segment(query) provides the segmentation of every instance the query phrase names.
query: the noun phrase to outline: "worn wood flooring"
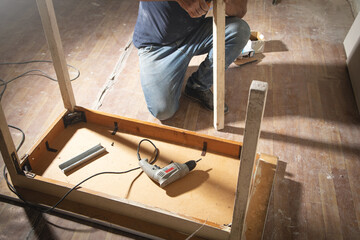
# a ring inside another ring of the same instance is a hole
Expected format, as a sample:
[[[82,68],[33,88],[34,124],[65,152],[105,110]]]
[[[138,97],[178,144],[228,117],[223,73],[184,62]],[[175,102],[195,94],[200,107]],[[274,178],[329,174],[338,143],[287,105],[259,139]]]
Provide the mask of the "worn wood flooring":
[[[248,90],[252,79],[269,82],[269,90],[258,151],[278,156],[280,161],[277,171],[264,232],[263,239],[360,239],[360,120],[346,67],[345,54],[342,43],[354,19],[348,2],[344,0],[282,0],[275,6],[268,0],[249,1],[248,12],[245,18],[252,30],[263,32],[266,40],[265,52],[256,56],[257,62],[239,67],[233,65],[226,71],[226,100],[231,111],[225,117],[225,129],[218,132],[212,128],[213,114],[182,96],[180,109],[172,119],[161,122],[153,118],[146,108],[140,85],[137,52],[133,45],[129,44],[136,19],[138,1],[130,0],[87,1],[53,0],[67,61],[81,71],[81,75],[73,84],[77,105],[138,119],[173,126],[228,139],[242,141]],[[63,110],[62,100],[56,82],[34,75],[30,75],[9,83],[1,101],[9,124],[19,127],[26,132],[26,140],[19,152],[20,157],[27,151]],[[137,236],[59,215],[40,214],[15,202],[1,198],[0,205],[0,239],[137,239]],[[1,0],[0,5],[0,62],[18,62],[30,60],[51,60],[34,0]],[[54,76],[52,65],[41,63],[23,65],[0,65],[0,79],[9,80],[29,69],[38,68]],[[198,57],[192,61],[187,72],[187,77],[195,70],[202,57]],[[20,142],[21,134],[15,130],[11,130],[16,145]],[[70,74],[73,78],[77,72],[70,68]]]

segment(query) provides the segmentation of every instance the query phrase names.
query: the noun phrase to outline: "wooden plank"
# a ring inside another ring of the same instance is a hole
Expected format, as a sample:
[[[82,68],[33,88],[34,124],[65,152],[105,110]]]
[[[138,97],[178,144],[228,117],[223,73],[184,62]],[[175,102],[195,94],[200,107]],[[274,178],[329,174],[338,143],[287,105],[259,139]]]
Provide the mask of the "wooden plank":
[[[29,155],[29,161],[32,166],[34,159],[37,159],[42,152],[46,151],[46,143],[47,141],[49,145],[51,148],[52,142],[52,141],[64,128],[63,118],[67,111],[65,111],[61,114],[60,114],[45,132],[42,136],[30,149],[27,153]]]
[[[175,231],[166,230],[159,226],[155,228],[153,220],[151,224],[144,222],[144,216],[137,220],[132,216],[128,216],[129,212],[120,209],[127,207],[132,214],[138,213],[144,210],[138,209],[132,209],[133,201],[130,199],[122,199],[123,203],[119,205],[115,202],[109,203],[107,199],[116,200],[120,198],[90,190],[88,185],[79,189],[91,194],[85,197],[78,196],[73,198],[71,196],[63,203],[59,207],[63,209],[85,215],[98,221],[99,220],[118,225],[122,228],[134,228],[146,233],[159,234],[163,236],[164,232],[169,235],[164,239],[183,239],[186,237],[171,237],[178,229]],[[253,214],[245,220],[248,232],[246,234],[252,236],[257,236],[262,234],[263,221],[265,218],[268,200],[272,184],[272,178],[276,164],[276,158],[262,154],[256,171],[253,183],[251,198],[251,203],[248,210]],[[55,186],[47,185],[40,189],[37,187],[44,184],[36,181],[32,183],[25,183],[31,185],[31,190],[19,189],[26,197],[29,201],[44,203],[47,205],[53,205],[64,190],[61,190]],[[46,178],[37,175],[34,180],[41,180],[48,183],[57,185],[61,182]],[[206,225],[221,228],[222,226],[206,219]],[[96,197],[103,197],[106,199],[97,198],[96,203],[92,204],[92,200],[87,199],[92,198],[96,195]],[[197,222],[204,224],[205,220],[201,220],[197,218],[189,218]],[[112,186],[115,188],[126,186],[126,182],[121,181],[119,186]],[[161,210],[152,205],[148,205],[147,209]],[[215,239],[227,239],[227,236],[222,236],[216,235]],[[99,206],[107,206],[102,209],[93,210]],[[71,187],[70,184],[61,183],[61,185]],[[146,216],[157,213],[150,213],[145,211]],[[34,181],[29,179],[23,179],[26,181]],[[91,204],[94,207],[89,207],[89,201]],[[156,195],[151,196],[156,199]],[[210,181],[214,184],[214,180]],[[148,189],[147,185],[144,189]],[[206,239],[210,239],[207,235]],[[178,216],[183,217],[180,214]],[[46,195],[51,194],[52,196]]]
[[[64,54],[59,31],[56,19],[52,0],[36,0],[39,12],[43,26],[44,31],[52,58],[62,97],[65,108],[72,112],[73,112],[76,104],[74,95],[70,80],[69,74],[66,61]]]
[[[5,115],[0,102],[0,148],[2,156],[6,166],[7,166],[8,172],[11,177],[16,184],[17,181],[18,172],[20,169],[19,160],[15,146],[9,130],[9,129],[5,116]]]
[[[144,205],[143,204],[128,200],[119,198],[84,188],[79,188],[68,195],[65,201],[71,206],[71,211],[79,212],[88,206],[95,208],[101,206],[101,210],[110,212],[114,215],[121,215],[168,228],[177,231],[190,234],[202,226],[202,229],[196,235],[208,239],[226,239],[229,234],[225,227],[207,222],[204,224],[205,220],[194,219],[159,209]],[[19,190],[22,192],[27,189],[32,191],[27,193],[27,199],[34,200],[47,204],[52,205],[57,201],[57,198],[51,198],[50,202],[43,198],[38,198],[34,192],[45,193],[53,196],[60,197],[69,189],[73,186],[72,185],[49,179],[38,176],[32,179],[21,176],[22,180]],[[84,211],[93,218],[100,218],[104,215],[94,215],[90,212]],[[64,208],[63,203],[58,208]],[[65,203],[65,209],[67,208]]]
[[[184,163],[189,160],[202,158],[196,168],[187,175],[164,189],[160,188],[157,184],[150,180],[146,174],[142,174],[140,169],[123,175],[112,174],[102,175],[84,183],[82,187],[110,195],[135,201],[147,205],[199,219],[204,219],[221,225],[230,223],[232,219],[234,199],[238,172],[234,171],[228,172],[228,169],[239,169],[240,161],[236,158],[212,153],[207,151],[205,156],[201,156],[202,150],[169,143],[150,138],[160,151],[156,165],[163,167],[167,165],[172,161],[179,163]],[[33,173],[43,177],[75,185],[90,176],[99,172],[108,171],[123,171],[138,167],[138,162],[136,158],[137,146],[142,137],[118,131],[116,135],[111,135],[112,129],[90,123],[80,123],[68,127],[51,142],[51,146],[59,151],[55,153],[44,150],[38,158],[29,157]],[[58,167],[61,163],[99,143],[106,148],[107,153],[84,164],[65,175]],[[154,150],[151,144],[145,142],[141,147],[141,157],[151,159]],[[192,202],[192,204],[182,204],[187,202]]]
[[[118,123],[119,128],[129,133],[141,136],[150,137],[157,139],[188,146],[195,148],[202,149],[204,142],[207,142],[207,151],[225,154],[231,156],[236,157],[240,157],[240,149],[243,143],[210,136],[190,131],[153,123],[146,122],[123,117],[98,111],[80,107],[76,107],[77,110],[85,112],[87,121],[112,128],[114,125],[114,121]]]
[[[105,126],[109,128],[109,132],[111,132],[115,122],[118,122],[119,127],[119,131],[154,137],[158,137],[164,140],[169,139],[176,141],[182,145],[188,146],[192,143],[198,143],[200,150],[205,140],[208,144],[208,156],[211,156],[210,152],[214,148],[223,147],[222,151],[230,151],[230,155],[234,155],[235,164],[241,145],[241,143],[205,136],[191,132],[169,127],[133,120],[82,108],[76,106],[76,110],[80,110],[85,112],[87,120],[87,124],[99,123],[100,126]],[[112,203],[106,202],[110,199],[114,199],[114,196],[110,196],[105,193],[92,190],[88,190],[88,195],[74,198],[71,197],[68,199],[76,202],[83,202],[88,205],[95,206],[100,202],[105,201],[103,205],[108,206],[112,205],[109,210],[112,212],[116,211],[120,214],[128,215],[129,214],[134,217],[144,219],[142,207],[138,208],[138,204],[133,201],[115,196],[116,199],[120,199],[120,206],[117,201]],[[48,153],[49,157],[41,157],[42,152],[47,152],[44,146],[45,141],[50,141],[51,145],[55,143],[50,139],[58,138],[59,132],[63,129],[62,114],[44,135],[44,138],[38,141],[39,146],[35,146],[32,153],[30,152],[29,160],[35,172],[38,164],[45,164],[54,157],[64,159],[57,153]],[[189,222],[191,224],[185,223],[178,222],[177,217],[178,216],[182,219],[189,219],[179,215],[170,214],[174,220],[166,219],[169,212],[161,210],[155,207],[146,207],[145,215],[160,220],[159,225],[166,225],[171,222],[172,229],[180,230],[174,227],[178,224],[182,225],[181,231],[190,233],[202,225],[205,221],[196,219]],[[34,180],[26,179],[18,186],[29,189],[60,197],[65,192],[64,188],[59,188],[58,184],[70,189],[71,184],[64,184],[63,182],[37,175],[35,179],[41,179],[43,183],[29,183]],[[209,235],[205,234],[206,239],[215,236],[220,239],[228,238],[228,230],[223,230],[221,225],[207,221],[205,225],[213,226],[220,228],[220,232],[210,230],[206,226],[198,233],[202,236],[202,231],[213,233]],[[165,218],[157,216],[153,217],[152,209],[156,212],[161,211],[160,215],[164,214]],[[136,207],[132,209],[131,202],[135,203]],[[192,225],[193,221],[201,224],[199,225]],[[71,196],[78,195],[74,191]],[[167,154],[165,153],[170,151],[164,151],[162,155]],[[90,200],[94,198],[98,200]],[[151,221],[150,217],[147,221]]]
[[[333,179],[329,179],[326,175],[322,173],[318,173],[319,181],[320,188],[324,190],[320,192],[321,196],[321,201],[323,217],[325,228],[326,239],[343,239],[343,235],[340,222],[340,218],[335,189]]]
[[[150,235],[160,237],[166,239],[185,239],[187,234],[177,232],[171,229],[154,224],[154,222],[148,222],[143,219],[137,219],[124,215],[121,213],[114,214],[114,210],[99,209],[99,205],[91,207],[83,202],[73,201],[69,198],[64,201],[55,212],[110,227],[148,237]],[[277,158],[266,154],[261,154],[255,174],[251,196],[251,203],[249,206],[250,215],[246,218],[246,237],[249,239],[261,239],[257,236],[261,236],[263,224],[267,209],[268,200],[272,186],[272,182],[277,162]],[[48,195],[49,191],[43,192],[19,188],[18,189],[27,200],[48,205],[54,204],[58,198],[52,195]],[[16,200],[8,190],[3,181],[0,187],[1,196],[9,199]],[[193,219],[203,224],[205,220]],[[34,178],[40,181],[40,179],[49,181],[41,177]],[[54,189],[46,187],[52,193]],[[201,239],[196,235],[193,239]],[[206,221],[207,224],[213,225],[213,223]],[[225,237],[220,239],[227,239],[226,235]],[[57,183],[52,181],[50,183]],[[39,184],[37,181],[35,184]]]
[[[177,239],[182,240],[186,238],[188,234],[180,233],[170,229],[137,219],[132,218],[119,214],[113,214],[113,212],[105,211],[98,207],[92,207],[66,200],[61,204],[61,208],[56,208],[51,215],[43,215],[53,219],[56,216],[68,218],[73,218],[85,221],[103,226],[108,227],[107,232],[110,229],[114,229],[126,232],[149,239],[153,239],[156,237],[163,239]],[[38,192],[26,189],[19,189],[21,193],[27,200],[41,204],[50,205],[54,203],[57,199],[55,197],[42,192]],[[0,185],[0,198],[16,202],[20,204],[24,203],[14,195],[8,188],[5,182],[1,180]],[[72,234],[77,232],[75,228],[71,228],[66,231],[67,234]],[[61,235],[61,237],[64,237],[64,232],[58,232],[60,233],[54,232],[55,236]],[[68,224],[66,220],[58,220],[62,222],[61,226]],[[204,239],[195,236],[194,240]],[[3,207],[0,205],[0,213],[2,213]],[[48,236],[47,232],[44,233]],[[59,230],[57,227],[55,230]],[[96,239],[95,237],[90,239]],[[43,234],[42,230],[41,234]]]
[[[225,2],[222,0],[214,0],[213,35],[213,75],[214,105],[214,127],[216,130],[220,130],[224,128],[224,114],[225,92]]]
[[[265,107],[268,85],[267,83],[258,81],[253,81],[250,88],[244,133],[244,140],[240,158],[240,167],[236,193],[235,198],[235,202],[233,218],[230,239],[239,239],[244,236],[244,220],[246,216],[249,203],[249,196],[251,188],[250,184],[251,184],[258,142],[260,134],[260,129]]]
[[[278,161],[277,157],[271,156],[272,155],[261,154],[259,159],[258,159],[256,168],[254,174],[253,181],[251,185],[251,193],[249,199],[248,213],[245,220],[244,231],[245,239],[261,239],[263,231],[266,218],[268,205],[272,190],[273,183]]]

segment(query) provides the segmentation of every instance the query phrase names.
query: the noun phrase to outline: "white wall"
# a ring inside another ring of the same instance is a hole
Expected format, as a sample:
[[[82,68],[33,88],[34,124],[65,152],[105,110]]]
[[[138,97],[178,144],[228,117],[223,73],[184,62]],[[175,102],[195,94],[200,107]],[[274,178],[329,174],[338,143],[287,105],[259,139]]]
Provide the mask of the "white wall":
[[[346,60],[350,77],[359,112],[360,112],[360,67],[359,69],[360,63],[360,31],[359,33],[360,25],[360,14],[358,14],[346,37],[344,41],[344,46],[347,57],[347,60]]]
[[[351,6],[353,13],[354,17],[356,17],[360,10],[360,0],[348,0]]]

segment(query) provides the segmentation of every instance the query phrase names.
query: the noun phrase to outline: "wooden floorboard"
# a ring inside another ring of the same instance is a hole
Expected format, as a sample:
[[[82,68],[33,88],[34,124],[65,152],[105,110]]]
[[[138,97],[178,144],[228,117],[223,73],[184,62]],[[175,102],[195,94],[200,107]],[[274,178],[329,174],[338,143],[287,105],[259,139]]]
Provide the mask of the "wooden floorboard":
[[[264,239],[357,239],[360,235],[360,120],[346,67],[345,54],[342,43],[354,19],[349,4],[343,0],[282,0],[275,6],[268,0],[249,1],[248,12],[245,18],[252,30],[263,32],[266,40],[265,52],[256,56],[257,62],[239,67],[232,64],[226,73],[226,101],[231,111],[225,116],[225,129],[218,132],[213,129],[213,117],[211,113],[185,97],[181,97],[179,110],[172,119],[161,122],[153,118],[146,107],[140,84],[137,51],[133,46],[126,48],[135,24],[138,2],[131,0],[87,1],[53,0],[67,61],[81,70],[81,77],[72,83],[77,104],[89,108],[95,106],[104,85],[108,83],[122,54],[126,54],[116,71],[116,77],[111,88],[105,94],[99,110],[119,115],[195,131],[232,140],[242,141],[248,92],[252,80],[264,81],[270,84],[258,151],[278,156],[280,161],[276,176],[264,233]],[[60,93],[55,82],[36,76],[28,76],[9,84],[1,102],[9,124],[22,128],[26,134],[26,141],[20,152],[20,156],[26,152],[63,110]],[[41,59],[50,59],[35,2],[26,0],[17,1],[5,0],[0,2],[0,62],[8,62]],[[1,225],[1,238],[17,237],[35,239],[51,236],[55,239],[61,238],[88,239],[98,238],[111,239],[120,238],[124,233],[79,223],[59,216],[40,216],[35,212],[12,203],[0,201]],[[8,80],[33,67],[44,70],[54,76],[54,70],[47,64],[35,64],[31,66],[0,66],[0,79]],[[197,57],[191,63],[184,80],[196,69],[202,57]],[[21,134],[11,129],[16,145],[21,140]],[[76,73],[71,69],[70,77]],[[136,236],[125,236],[131,239]]]
[[[93,239],[118,239],[125,240],[136,239],[140,240],[145,238],[141,237],[118,230],[82,220],[69,216],[58,213],[47,214],[39,212],[28,207],[23,204],[2,198],[0,198],[1,228],[0,239],[28,239],[32,240],[37,239],[84,239],[88,240]]]

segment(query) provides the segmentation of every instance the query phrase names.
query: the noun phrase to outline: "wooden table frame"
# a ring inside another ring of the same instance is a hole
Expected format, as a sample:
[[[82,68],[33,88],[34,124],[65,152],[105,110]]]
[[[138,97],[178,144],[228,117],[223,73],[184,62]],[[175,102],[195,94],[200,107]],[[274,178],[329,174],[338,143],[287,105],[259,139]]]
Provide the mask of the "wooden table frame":
[[[118,198],[83,188],[77,189],[70,194],[60,208],[99,220],[114,223],[133,230],[162,238],[180,239],[200,228],[197,237],[208,239],[237,239],[250,236],[255,233],[261,237],[277,162],[277,157],[257,153],[257,146],[260,134],[260,127],[263,116],[268,85],[264,82],[254,81],[250,87],[244,135],[244,144],[199,134],[189,131],[134,120],[90,110],[76,106],[75,99],[72,88],[63,51],[52,0],[37,0],[38,7],[47,41],[52,57],[65,109],[64,113],[59,117],[34,147],[30,150],[29,155],[34,156],[45,143],[64,128],[63,117],[69,113],[81,111],[85,113],[87,121],[108,126],[118,122],[120,126],[129,132],[143,136],[148,136],[183,145],[201,149],[206,141],[208,150],[236,156],[240,156],[240,166],[231,227],[220,226],[206,222],[206,220],[194,219],[159,209],[145,206],[140,203]],[[24,173],[24,162],[20,162],[2,109],[0,106],[0,149],[13,184],[21,192],[30,200],[49,205],[64,194],[73,185],[37,176],[30,177]],[[221,100],[216,102],[217,107],[214,114],[214,124],[217,129],[223,128],[223,94],[224,86],[222,86],[224,70],[221,63],[214,68],[219,81],[215,86],[215,95]],[[225,4],[221,1],[215,1],[215,10],[216,36],[223,33],[224,27],[223,23]],[[215,57],[222,62],[224,51],[219,45],[224,45],[221,37],[214,40],[217,47]],[[258,211],[256,219],[251,218],[249,212]],[[84,211],[85,208],[97,213],[88,215],[89,211]],[[35,197],[34,191],[40,196],[48,197]],[[137,222],[143,223],[141,227],[137,226]],[[261,186],[266,190],[259,192]],[[99,209],[99,202],[103,207]],[[251,232],[246,231],[251,228]]]

